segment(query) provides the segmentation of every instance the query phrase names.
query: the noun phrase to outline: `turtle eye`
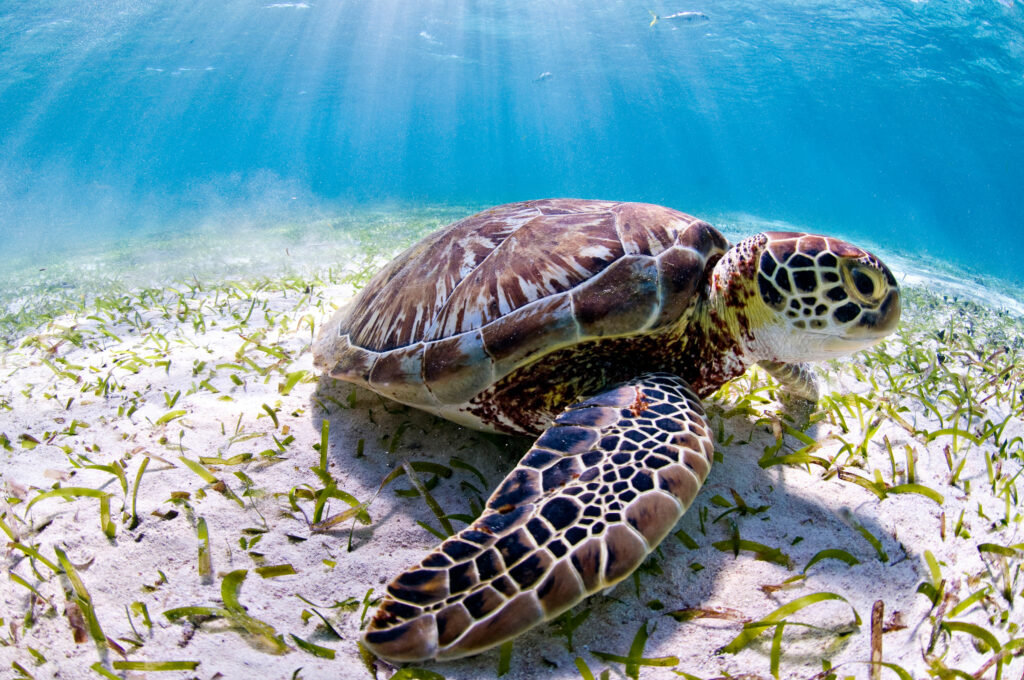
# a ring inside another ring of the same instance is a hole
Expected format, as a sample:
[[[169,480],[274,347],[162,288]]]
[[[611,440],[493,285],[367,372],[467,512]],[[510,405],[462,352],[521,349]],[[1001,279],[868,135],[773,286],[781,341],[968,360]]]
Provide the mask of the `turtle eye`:
[[[861,269],[853,269],[851,273],[852,280],[858,292],[865,298],[870,299],[874,294],[875,287],[873,281]]]
[[[848,293],[853,297],[863,302],[870,303],[876,303],[884,296],[885,284],[879,272],[872,268],[859,263],[854,262],[848,264],[842,268],[844,281]]]

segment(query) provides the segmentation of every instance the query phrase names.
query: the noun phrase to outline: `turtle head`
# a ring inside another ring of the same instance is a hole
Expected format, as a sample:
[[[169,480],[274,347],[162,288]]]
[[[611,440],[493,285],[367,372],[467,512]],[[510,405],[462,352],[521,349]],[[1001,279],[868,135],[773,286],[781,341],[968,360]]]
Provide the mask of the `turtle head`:
[[[720,290],[726,309],[734,310],[736,329],[752,359],[787,362],[817,360],[848,354],[875,344],[895,329],[901,314],[900,294],[896,280],[886,266],[872,254],[839,239],[794,232],[766,232],[739,242],[723,256],[712,273],[712,287]]]

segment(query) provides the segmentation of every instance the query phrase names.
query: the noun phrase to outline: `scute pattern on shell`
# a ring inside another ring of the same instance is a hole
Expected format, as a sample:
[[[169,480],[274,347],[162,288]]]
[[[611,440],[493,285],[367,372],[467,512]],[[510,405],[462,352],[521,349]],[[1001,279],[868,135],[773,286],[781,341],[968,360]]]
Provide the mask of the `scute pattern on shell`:
[[[725,240],[708,225],[678,211],[655,205],[564,199],[521,202],[495,208],[454,223],[400,255],[367,285],[350,307],[351,311],[339,328],[340,335],[348,334],[351,345],[380,353],[422,341],[430,342],[477,329],[539,299],[568,291],[592,278],[624,255],[656,255],[675,244],[694,250],[703,260],[713,249],[725,249]]]

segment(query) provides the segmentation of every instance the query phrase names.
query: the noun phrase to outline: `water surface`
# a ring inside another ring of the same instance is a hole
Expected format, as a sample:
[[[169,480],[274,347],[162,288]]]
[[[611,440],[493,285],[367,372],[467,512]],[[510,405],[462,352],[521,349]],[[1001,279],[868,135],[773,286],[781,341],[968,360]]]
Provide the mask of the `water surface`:
[[[1019,281],[1024,244],[1024,6],[1014,2],[816,2],[723,0],[719,2],[485,2],[366,0],[291,2],[239,0],[193,5],[171,2],[40,0],[31,4],[0,1],[0,251],[36,257],[133,235],[218,230],[312,220],[382,206],[416,211],[424,206],[481,206],[529,198],[570,195],[656,202],[714,218],[742,213],[904,248]],[[702,12],[706,19],[666,18],[680,11]]]

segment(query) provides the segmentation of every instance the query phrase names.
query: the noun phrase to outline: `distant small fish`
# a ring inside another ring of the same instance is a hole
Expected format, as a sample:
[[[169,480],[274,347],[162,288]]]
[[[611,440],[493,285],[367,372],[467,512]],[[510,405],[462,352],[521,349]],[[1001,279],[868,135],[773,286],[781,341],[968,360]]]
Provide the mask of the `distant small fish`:
[[[545,71],[531,82],[538,83],[551,79],[554,75],[550,72]]]
[[[704,21],[710,18],[702,12],[696,11],[682,11],[661,17],[652,11],[648,10],[652,17],[650,27],[652,27],[660,20],[672,20],[692,22],[695,21]]]

